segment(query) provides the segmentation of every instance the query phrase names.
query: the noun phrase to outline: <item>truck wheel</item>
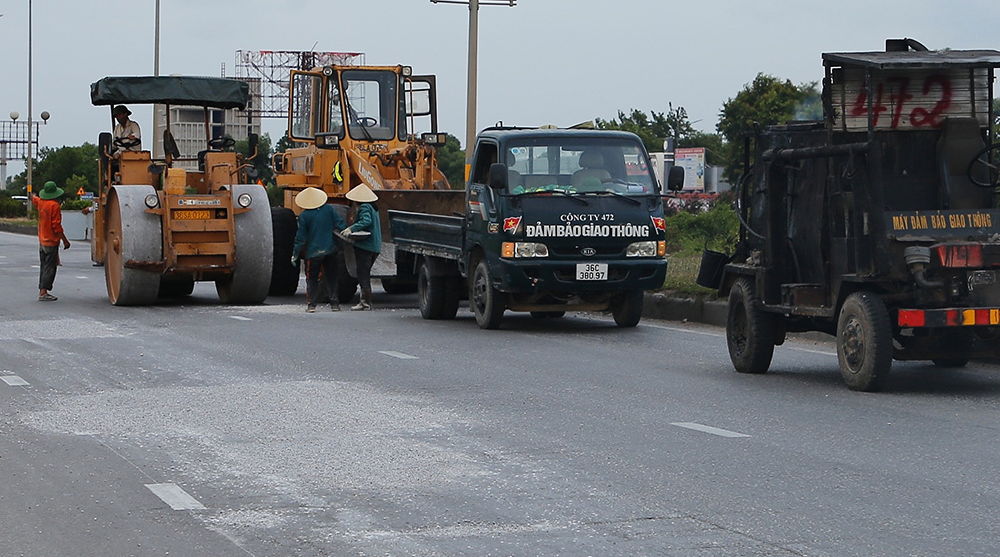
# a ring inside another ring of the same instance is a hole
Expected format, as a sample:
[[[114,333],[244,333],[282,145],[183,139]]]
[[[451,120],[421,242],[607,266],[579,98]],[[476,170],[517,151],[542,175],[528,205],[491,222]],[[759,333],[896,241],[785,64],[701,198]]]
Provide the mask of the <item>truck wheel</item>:
[[[841,374],[845,383],[852,390],[872,392],[880,390],[885,384],[892,364],[893,346],[892,332],[888,312],[883,301],[874,294],[863,292],[856,292],[847,297],[840,311],[837,329],[837,351]]]
[[[273,239],[273,255],[271,279],[268,294],[274,296],[293,296],[298,288],[300,272],[300,266],[290,264],[294,240],[297,230],[297,222],[294,212],[290,209],[282,207],[272,207],[271,212]]]
[[[463,281],[461,276],[454,275],[445,277],[445,289],[444,301],[441,313],[441,319],[455,319],[460,305]]]
[[[233,304],[244,303],[255,304],[263,302],[268,295],[273,265],[273,233],[270,207],[266,191],[261,185],[233,185],[232,190],[233,200],[245,193],[251,195],[250,211],[234,216],[235,268],[230,276],[216,281],[216,289],[222,303]]]
[[[106,219],[106,259],[104,268],[109,301],[115,306],[146,305],[156,302],[161,277],[160,273],[124,267],[126,261],[162,262],[162,225],[159,216],[146,212],[145,197],[156,192],[150,186],[115,186],[109,194]]]
[[[775,315],[761,310],[755,307],[756,294],[754,282],[750,278],[741,277],[733,285],[729,295],[726,334],[729,353],[736,372],[759,374],[766,373],[772,360],[777,326]]]
[[[505,309],[503,294],[493,287],[489,274],[488,266],[485,259],[481,259],[475,269],[470,291],[470,302],[478,325],[484,329],[495,329],[499,327]]]
[[[430,320],[443,319],[443,311],[445,303],[446,291],[445,277],[435,277],[431,276],[427,266],[421,263],[418,273],[417,284],[419,309],[423,318]]]
[[[612,314],[616,324],[620,327],[625,328],[635,327],[641,319],[642,314],[643,296],[643,291],[639,290],[624,292],[612,305]]]
[[[383,291],[387,294],[407,294],[417,292],[419,288],[418,284],[411,279],[403,279],[386,277],[381,279],[380,280]]]

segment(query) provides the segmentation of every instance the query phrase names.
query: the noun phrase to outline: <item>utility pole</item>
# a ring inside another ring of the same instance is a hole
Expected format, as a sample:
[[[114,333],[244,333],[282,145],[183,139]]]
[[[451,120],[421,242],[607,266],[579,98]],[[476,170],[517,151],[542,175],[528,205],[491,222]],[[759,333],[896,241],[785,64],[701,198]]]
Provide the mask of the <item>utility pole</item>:
[[[470,13],[469,20],[468,69],[467,94],[467,116],[465,154],[465,177],[467,181],[471,170],[471,160],[476,133],[477,87],[478,30],[478,13],[480,5],[498,5],[512,7],[516,5],[517,0],[431,0],[432,3],[465,4],[469,6]]]

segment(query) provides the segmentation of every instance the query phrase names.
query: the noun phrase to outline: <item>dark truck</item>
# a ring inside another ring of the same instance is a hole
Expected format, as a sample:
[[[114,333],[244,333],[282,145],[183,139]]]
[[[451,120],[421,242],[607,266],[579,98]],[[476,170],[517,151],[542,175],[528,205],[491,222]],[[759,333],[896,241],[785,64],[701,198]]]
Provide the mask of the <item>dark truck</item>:
[[[619,327],[635,327],[641,318],[644,290],[662,287],[666,273],[664,220],[661,192],[641,140],[631,133],[601,130],[512,128],[488,128],[477,136],[463,216],[446,216],[389,210],[391,236],[398,250],[414,254],[421,315],[426,319],[454,319],[462,297],[466,293],[480,328],[498,328],[505,310],[528,312],[539,318],[561,317],[566,311],[610,311]],[[673,189],[680,189],[684,171],[678,167],[669,180]]]
[[[774,346],[783,342],[786,332],[819,331],[835,335],[840,371],[848,388],[872,392],[884,386],[893,360],[928,360],[941,367],[962,367],[973,357],[1000,357],[1000,210],[996,209],[999,146],[993,135],[994,69],[1000,65],[1000,51],[929,51],[913,39],[887,40],[885,52],[824,53],[823,121],[790,123],[756,131],[746,144],[746,172],[737,193],[741,229],[735,253],[728,257],[706,252],[698,282],[728,297],[727,343],[733,364],[739,373],[765,373],[770,365]]]

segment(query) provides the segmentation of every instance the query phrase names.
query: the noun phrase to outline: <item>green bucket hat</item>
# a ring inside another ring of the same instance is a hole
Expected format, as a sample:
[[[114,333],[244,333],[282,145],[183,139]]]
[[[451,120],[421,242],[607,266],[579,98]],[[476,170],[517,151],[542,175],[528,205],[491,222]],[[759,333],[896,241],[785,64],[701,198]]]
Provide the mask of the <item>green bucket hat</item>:
[[[55,182],[49,181],[44,184],[43,189],[39,192],[38,196],[43,199],[49,200],[58,198],[64,194],[64,190],[58,187]]]

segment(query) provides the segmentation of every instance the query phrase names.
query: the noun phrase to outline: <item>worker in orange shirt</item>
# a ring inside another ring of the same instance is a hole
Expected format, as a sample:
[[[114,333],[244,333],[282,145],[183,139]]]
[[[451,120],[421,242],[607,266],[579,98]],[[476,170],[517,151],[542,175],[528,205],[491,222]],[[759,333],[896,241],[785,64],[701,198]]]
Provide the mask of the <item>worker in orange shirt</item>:
[[[48,292],[52,289],[59,260],[59,242],[63,243],[65,249],[70,249],[70,243],[65,234],[62,224],[61,206],[57,200],[65,192],[52,181],[47,181],[38,195],[31,198],[33,204],[37,210],[39,215],[38,226],[40,265],[39,294],[39,301],[56,301],[57,297]]]

